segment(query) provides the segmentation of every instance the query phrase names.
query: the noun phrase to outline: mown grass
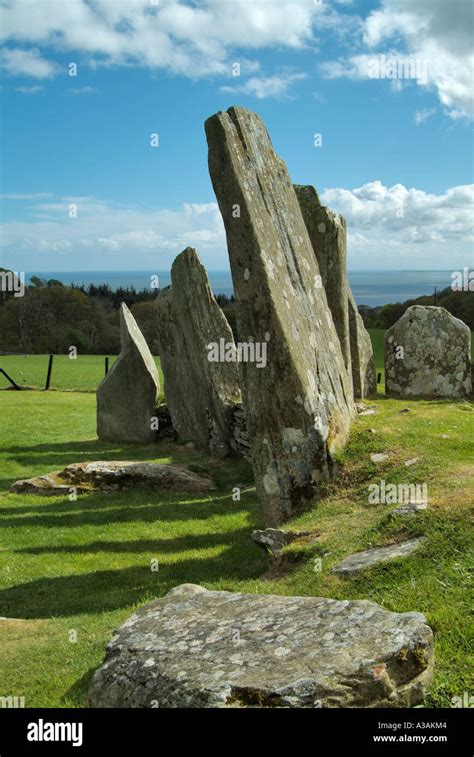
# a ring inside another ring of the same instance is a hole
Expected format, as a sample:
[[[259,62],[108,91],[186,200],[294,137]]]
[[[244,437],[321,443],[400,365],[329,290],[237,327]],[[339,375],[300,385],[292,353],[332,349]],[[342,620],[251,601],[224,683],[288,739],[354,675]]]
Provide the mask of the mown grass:
[[[66,355],[54,355],[50,388],[54,389],[86,392],[94,392],[105,375],[105,355],[83,355],[79,354],[73,359]],[[45,388],[49,359],[49,355],[0,355],[0,365],[19,387],[41,389]],[[12,387],[10,383],[4,375],[0,373],[0,389]],[[156,356],[155,360],[160,378],[161,388],[163,385],[163,378],[159,358]],[[109,370],[117,358],[116,356],[109,356]]]
[[[473,404],[463,402],[396,401],[381,397],[368,403],[377,413],[356,420],[349,444],[340,456],[339,482],[328,487],[322,500],[287,526],[318,533],[315,543],[292,544],[283,564],[276,568],[250,539],[251,529],[263,526],[248,464],[238,459],[220,461],[171,443],[146,446],[103,444],[95,440],[95,397],[87,393],[1,392],[2,440],[0,450],[0,615],[19,620],[0,621],[0,696],[25,696],[26,707],[86,707],[90,677],[103,658],[105,647],[114,629],[138,606],[184,582],[198,583],[212,589],[349,598],[369,598],[391,611],[423,611],[435,634],[436,654],[435,678],[428,694],[427,706],[450,706],[452,697],[472,690],[472,659],[471,588],[473,464],[472,457]],[[67,497],[41,498],[7,493],[10,485],[16,479],[39,474],[87,459],[138,459],[182,462],[213,474],[219,489],[204,496],[160,494],[149,491],[111,495],[85,495],[72,502]],[[330,572],[331,567],[351,552],[417,535],[428,537],[420,551],[410,557],[367,570],[356,578],[340,578]],[[391,516],[392,505],[368,505],[368,484],[382,480],[394,483],[428,483],[430,506],[426,512],[407,518]],[[389,460],[377,466],[370,461],[370,452],[390,452]],[[234,486],[242,487],[241,501],[232,500]],[[419,462],[407,468],[404,462],[416,456]],[[159,571],[152,571],[152,560],[158,560]]]

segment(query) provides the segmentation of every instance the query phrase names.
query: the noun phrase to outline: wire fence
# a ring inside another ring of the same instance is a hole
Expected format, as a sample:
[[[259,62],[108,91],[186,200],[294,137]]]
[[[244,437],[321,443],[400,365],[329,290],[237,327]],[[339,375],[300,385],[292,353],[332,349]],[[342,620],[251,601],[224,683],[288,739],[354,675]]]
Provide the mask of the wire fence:
[[[0,351],[0,389],[20,390],[25,389],[51,389],[77,391],[94,392],[101,381],[116,360],[118,356],[94,355],[81,355],[71,356],[67,355],[29,354]]]

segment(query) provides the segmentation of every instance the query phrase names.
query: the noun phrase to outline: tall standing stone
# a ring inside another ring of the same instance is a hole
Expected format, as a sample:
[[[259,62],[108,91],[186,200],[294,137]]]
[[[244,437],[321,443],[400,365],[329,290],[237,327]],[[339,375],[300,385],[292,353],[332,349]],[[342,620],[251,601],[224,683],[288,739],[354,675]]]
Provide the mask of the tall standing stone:
[[[213,351],[211,345],[222,347],[220,357],[231,356],[235,348],[232,331],[226,318],[213,296],[205,269],[194,249],[187,247],[174,261],[171,271],[172,288],[161,292],[156,301],[157,319],[157,332],[161,364],[164,376],[164,393],[176,433],[182,442],[191,441],[221,457],[226,455],[232,445],[233,405],[241,400],[237,362],[222,360],[210,361]]]
[[[156,439],[156,430],[152,427],[159,390],[159,378],[154,359],[142,334],[133,316],[124,302],[120,308],[121,351],[119,357],[97,389],[97,433],[100,440],[106,441],[151,443]]]
[[[377,389],[376,380],[376,374],[373,356],[373,348],[370,336],[365,326],[352,293],[349,290],[348,306],[351,353],[351,362],[354,396],[361,399],[376,393]]]
[[[321,205],[318,195],[314,187],[310,185],[295,185],[295,189],[303,216],[319,266],[323,284],[339,338],[346,367],[352,378],[354,396],[364,398],[376,391],[376,382],[372,343],[358,310],[348,282],[347,267],[347,231],[344,217]]]
[[[402,397],[418,396],[464,398],[471,393],[471,336],[469,327],[442,307],[414,305],[406,310],[399,320],[385,332],[385,394]]]
[[[294,189],[284,163],[275,153],[265,126],[257,115],[245,109],[234,107],[207,120],[206,124],[211,178],[225,224],[237,309],[238,328],[241,338],[267,345],[267,362],[264,368],[250,362],[240,363],[241,384],[257,490],[268,526],[277,525],[296,513],[304,502],[317,496],[319,482],[328,478],[332,470],[334,450],[346,441],[353,412],[352,392],[333,320],[321,282],[320,273]]]
[[[351,376],[351,359],[348,304],[349,288],[347,273],[347,235],[345,219],[321,204],[315,188],[309,185],[294,185],[295,190],[302,213],[317,260],[328,303],[339,339],[346,368]]]

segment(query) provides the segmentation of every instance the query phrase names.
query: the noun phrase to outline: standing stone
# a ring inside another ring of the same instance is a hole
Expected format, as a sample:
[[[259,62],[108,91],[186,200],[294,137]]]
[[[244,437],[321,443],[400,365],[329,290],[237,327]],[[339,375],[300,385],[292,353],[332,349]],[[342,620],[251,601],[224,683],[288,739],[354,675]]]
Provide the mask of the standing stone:
[[[306,226],[318,264],[329,307],[331,311],[340,343],[345,365],[351,377],[351,362],[348,303],[349,289],[347,274],[347,235],[345,219],[328,208],[321,205],[318,195],[314,187],[309,185],[295,185],[294,187]]]
[[[354,396],[361,399],[376,393],[376,374],[373,356],[373,348],[370,336],[365,327],[363,320],[351,291],[349,290],[348,306],[352,373]]]
[[[295,189],[303,216],[318,263],[328,302],[339,338],[346,367],[352,379],[354,396],[358,398],[364,398],[376,391],[376,382],[372,343],[356,305],[349,285],[347,273],[347,232],[345,219],[321,204],[315,188],[309,185],[295,185]]]
[[[466,324],[452,315],[443,307],[413,305],[399,319],[385,334],[385,390],[387,394],[400,397],[418,396],[423,397],[445,397],[460,398],[467,397],[471,391],[471,381],[470,364],[471,358],[470,329]]]
[[[97,433],[100,441],[134,442],[149,443],[155,441],[156,433],[152,421],[154,416],[159,392],[159,378],[154,359],[142,334],[134,318],[125,303],[122,302],[120,312],[121,340],[121,353],[112,368],[97,389]]]
[[[218,346],[220,352],[219,359],[235,355],[235,346],[232,331],[211,290],[206,272],[195,250],[188,247],[174,261],[171,271],[172,287],[159,295],[156,302],[157,318],[157,335],[164,378],[164,392],[175,431],[182,442],[192,442],[220,457],[225,456],[233,444],[232,430],[233,424],[232,407],[241,400],[237,362],[221,360],[209,361]]]
[[[233,107],[225,113],[220,112],[206,121],[210,174],[225,225],[237,308],[238,329],[241,337],[267,347],[267,359],[265,368],[249,361],[240,363],[241,384],[257,490],[267,526],[275,526],[296,513],[304,503],[317,495],[319,481],[328,479],[333,467],[333,452],[346,441],[353,412],[352,391],[317,263],[294,189],[284,162],[275,154],[265,126],[257,115],[245,109]]]

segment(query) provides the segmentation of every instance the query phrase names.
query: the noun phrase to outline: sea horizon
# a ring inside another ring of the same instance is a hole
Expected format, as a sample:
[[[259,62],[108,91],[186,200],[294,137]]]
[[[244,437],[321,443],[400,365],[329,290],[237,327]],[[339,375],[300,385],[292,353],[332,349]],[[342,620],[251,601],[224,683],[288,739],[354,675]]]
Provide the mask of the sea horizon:
[[[353,293],[358,305],[379,306],[394,302],[400,302],[433,293],[435,288],[439,291],[451,285],[452,269],[382,269],[352,270],[348,269],[348,276]],[[151,288],[152,276],[158,276],[159,288],[170,285],[170,271],[153,271],[146,269],[109,271],[102,270],[52,271],[32,271],[25,276],[27,284],[35,276],[48,279],[56,279],[65,285],[83,286],[108,284],[113,291],[122,288],[133,287],[138,291]],[[229,296],[233,294],[231,274],[228,269],[215,269],[207,271],[214,295],[223,294]]]

